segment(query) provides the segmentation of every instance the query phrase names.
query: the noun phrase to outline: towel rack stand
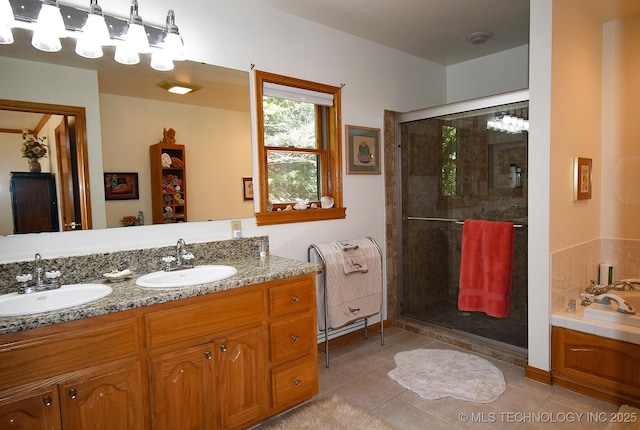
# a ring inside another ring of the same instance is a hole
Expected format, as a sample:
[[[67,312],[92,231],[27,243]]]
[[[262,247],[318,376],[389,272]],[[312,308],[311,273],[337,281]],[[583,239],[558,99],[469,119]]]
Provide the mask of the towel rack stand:
[[[323,274],[322,286],[323,294],[324,328],[323,333],[324,331],[325,361],[326,366],[328,369],[330,365],[329,358],[329,332],[330,330],[328,318],[327,293],[326,283],[327,273],[327,266],[326,259],[316,244],[312,244],[308,246],[307,255],[307,261],[311,263],[312,251],[313,250],[321,262],[322,267],[321,271]],[[381,346],[384,346],[384,322],[383,317],[384,295],[382,284],[382,269],[383,265],[382,256],[382,250],[375,240],[371,237],[366,238],[371,241],[377,250],[380,258],[380,271],[381,275],[380,290],[381,297],[379,314],[380,316],[380,342]],[[368,340],[368,318],[369,316],[362,318],[364,321],[364,338]],[[350,322],[353,323],[360,319],[356,319]]]

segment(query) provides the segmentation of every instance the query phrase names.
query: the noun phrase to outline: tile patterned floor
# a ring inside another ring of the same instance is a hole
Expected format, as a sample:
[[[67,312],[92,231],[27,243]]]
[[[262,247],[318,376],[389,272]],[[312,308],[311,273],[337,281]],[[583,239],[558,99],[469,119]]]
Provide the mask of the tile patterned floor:
[[[503,372],[507,383],[507,389],[499,399],[489,404],[472,403],[450,398],[435,400],[426,400],[405,389],[387,376],[387,372],[395,367],[393,359],[397,352],[419,348],[452,349],[470,352],[447,343],[396,327],[385,330],[385,346],[380,346],[380,336],[371,334],[368,340],[363,339],[330,353],[330,367],[326,369],[324,355],[319,356],[319,393],[312,401],[336,394],[354,404],[369,410],[400,430],[437,429],[544,429],[569,429],[600,430],[605,428],[610,414],[617,410],[618,406],[604,402],[563,389],[543,384],[524,378],[524,368],[490,358],[488,359]],[[279,418],[275,418],[256,427],[263,428]]]

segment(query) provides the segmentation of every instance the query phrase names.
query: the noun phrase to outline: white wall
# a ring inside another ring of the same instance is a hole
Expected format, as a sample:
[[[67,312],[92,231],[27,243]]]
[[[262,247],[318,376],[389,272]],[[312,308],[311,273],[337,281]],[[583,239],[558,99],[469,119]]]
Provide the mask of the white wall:
[[[456,64],[447,67],[447,102],[451,103],[463,100],[488,96],[511,91],[529,88],[529,46],[525,45],[476,59]]]
[[[168,8],[174,9],[179,27],[187,46],[187,56],[191,59],[237,69],[249,70],[252,63],[259,69],[334,85],[345,84],[342,95],[343,106],[343,125],[352,124],[383,129],[383,110],[407,111],[446,102],[446,72],[445,67],[264,7],[259,0],[226,1],[220,0],[190,2],[159,0],[151,4],[141,3],[140,12],[145,22],[162,25]],[[40,252],[44,258],[173,244],[180,237],[193,242],[226,239],[230,237],[228,220],[165,226],[145,226],[132,229],[119,228],[88,231],[1,237],[0,242],[0,262],[32,259],[35,252]],[[384,247],[385,230],[384,209],[384,175],[344,175],[344,202],[347,209],[347,218],[343,220],[261,227],[256,227],[254,218],[247,218],[242,221],[245,236],[270,235],[272,254],[305,260],[308,244],[371,235]],[[116,10],[120,16],[127,13],[130,3],[126,0],[118,0],[102,6],[106,12]],[[255,155],[255,136],[251,137]],[[77,1],[78,6],[85,7],[84,2]],[[40,97],[36,90],[32,98]],[[254,161],[254,175],[258,172]]]

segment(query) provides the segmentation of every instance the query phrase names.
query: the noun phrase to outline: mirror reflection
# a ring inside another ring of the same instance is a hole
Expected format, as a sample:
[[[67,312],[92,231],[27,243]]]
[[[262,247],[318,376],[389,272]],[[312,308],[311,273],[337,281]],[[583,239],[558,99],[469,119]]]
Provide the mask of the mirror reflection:
[[[164,129],[175,129],[175,143],[184,146],[188,193],[189,222],[253,216],[253,203],[243,199],[243,177],[250,177],[252,171],[250,133],[249,73],[192,62],[176,62],[174,71],[158,73],[145,64],[126,66],[115,63],[108,51],[100,60],[88,60],[75,56],[72,44],[55,53],[44,53],[31,48],[29,31],[14,29],[15,45],[0,45],[0,63],[5,77],[0,84],[3,103],[0,107],[0,141],[4,155],[0,163],[0,235],[14,234],[14,216],[10,190],[11,172],[29,172],[29,160],[21,155],[22,129],[31,129],[38,138],[46,137],[47,157],[39,159],[42,174],[51,173],[54,178],[59,220],[56,231],[93,228],[120,227],[122,218],[142,214],[147,225],[153,220],[150,156],[150,146],[162,141]],[[105,173],[137,173],[138,199],[105,200]],[[163,81],[178,81],[197,84],[203,88],[185,96],[172,95],[157,85]],[[32,105],[48,107],[38,112]],[[50,106],[61,107],[61,112],[55,112]],[[63,212],[65,204],[71,208]]]

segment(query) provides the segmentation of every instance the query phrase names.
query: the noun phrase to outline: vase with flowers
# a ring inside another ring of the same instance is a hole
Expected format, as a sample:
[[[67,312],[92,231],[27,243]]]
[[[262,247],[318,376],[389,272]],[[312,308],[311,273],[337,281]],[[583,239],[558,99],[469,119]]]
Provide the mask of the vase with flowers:
[[[40,158],[45,158],[47,155],[47,146],[45,143],[46,137],[42,137],[37,139],[29,129],[23,129],[22,133],[23,141],[21,151],[23,157],[29,159],[29,171],[33,173],[37,173],[41,171],[41,167],[39,161]]]

